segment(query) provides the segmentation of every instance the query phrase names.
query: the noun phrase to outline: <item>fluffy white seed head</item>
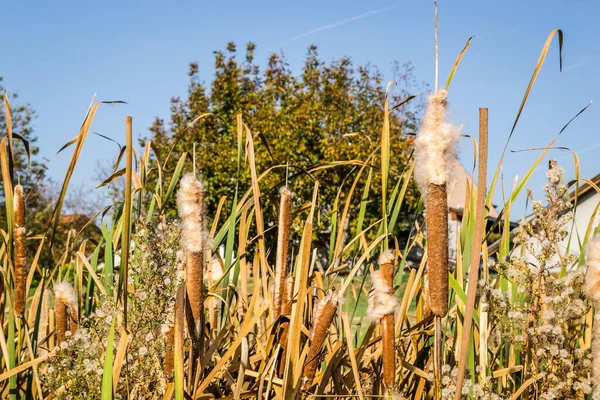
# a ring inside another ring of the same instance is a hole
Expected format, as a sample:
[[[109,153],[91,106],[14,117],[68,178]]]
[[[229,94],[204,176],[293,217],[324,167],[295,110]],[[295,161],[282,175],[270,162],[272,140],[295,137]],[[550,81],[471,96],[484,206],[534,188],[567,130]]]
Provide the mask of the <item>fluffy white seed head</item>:
[[[54,290],[56,301],[61,301],[66,304],[73,309],[77,309],[78,305],[77,297],[75,293],[74,289],[71,283],[65,282],[61,282],[54,285]]]
[[[189,173],[182,178],[180,184],[180,188],[177,194],[177,201],[178,213],[181,220],[181,225],[182,235],[181,239],[183,248],[190,252],[196,253],[205,250],[209,245],[209,234],[205,228],[205,224],[203,198],[204,187],[201,181],[196,179],[193,174]]]
[[[395,257],[392,251],[388,249],[389,250],[386,250],[380,255],[379,260],[379,265],[393,263],[395,259]]]
[[[585,250],[587,269],[585,284],[585,291],[588,298],[593,302],[595,306],[599,305],[600,299],[600,233],[598,233],[589,240]]]
[[[393,288],[390,287],[383,275],[381,270],[377,270],[372,273],[371,276],[373,287],[373,294],[369,297],[368,312],[368,317],[372,320],[377,321],[384,317],[385,315],[394,314],[398,307],[398,302],[393,292]]]
[[[449,181],[448,171],[451,164],[457,160],[456,151],[460,130],[457,126],[445,120],[447,91],[441,90],[430,95],[427,108],[415,141],[415,179],[423,191],[429,183],[440,185]]]

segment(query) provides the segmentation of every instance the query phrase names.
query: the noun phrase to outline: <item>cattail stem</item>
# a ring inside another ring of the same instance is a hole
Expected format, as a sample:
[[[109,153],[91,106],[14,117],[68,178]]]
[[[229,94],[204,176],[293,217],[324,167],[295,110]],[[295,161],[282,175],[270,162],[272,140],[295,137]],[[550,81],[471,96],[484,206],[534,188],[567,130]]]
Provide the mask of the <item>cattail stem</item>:
[[[287,263],[289,248],[289,240],[291,221],[291,195],[289,190],[284,187],[281,191],[278,233],[277,246],[276,261],[274,299],[274,316],[276,320],[282,312],[283,295],[287,271]]]
[[[395,318],[394,313],[388,313],[382,317],[381,321],[382,337],[383,378],[383,382],[388,389],[392,388],[394,384],[395,378]],[[393,283],[394,267],[392,262],[385,262],[380,267],[382,277],[387,287],[390,295],[394,294]]]
[[[460,343],[460,350],[458,366],[458,374],[456,382],[456,399],[459,400],[462,392],[469,345],[475,308],[475,301],[479,276],[481,253],[481,249],[486,225],[485,220],[485,205],[487,194],[487,165],[488,143],[488,108],[479,108],[480,117],[479,134],[479,157],[477,193],[475,215],[473,241],[469,270],[469,279],[467,291],[467,297],[465,306],[463,331]]]
[[[334,318],[337,307],[330,299],[324,299],[325,304],[316,306],[321,309],[314,318],[313,331],[311,337],[310,345],[307,358],[303,372],[303,389],[306,390],[311,387],[315,376],[319,360],[319,354],[327,336],[328,329]]]
[[[14,210],[15,218],[14,241],[14,256],[15,278],[15,287],[14,291],[15,301],[15,312],[18,317],[23,317],[26,309],[26,284],[27,278],[26,235],[25,224],[26,220],[25,213],[25,204],[23,188],[20,184],[14,187]]]

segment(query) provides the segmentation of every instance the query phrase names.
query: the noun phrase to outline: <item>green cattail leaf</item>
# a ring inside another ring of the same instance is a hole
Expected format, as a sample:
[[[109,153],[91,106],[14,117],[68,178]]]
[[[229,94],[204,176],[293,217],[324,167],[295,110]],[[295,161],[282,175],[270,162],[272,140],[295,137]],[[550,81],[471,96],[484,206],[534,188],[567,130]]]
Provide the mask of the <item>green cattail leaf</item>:
[[[101,400],[112,400],[113,396],[113,353],[115,330],[115,324],[116,318],[112,319],[111,327],[109,333],[107,346],[105,354],[103,369]]]
[[[329,247],[329,263],[333,263],[334,252],[335,248],[336,234],[339,199],[341,192],[343,186],[341,184],[338,192],[334,201],[331,218],[330,246]]]
[[[357,223],[356,235],[362,231],[362,227],[364,223],[364,220],[366,212],[366,208],[368,200],[368,196],[371,184],[373,169],[374,168],[370,168],[369,171],[361,199],[361,201]],[[360,246],[360,242],[357,242],[356,247]]]
[[[469,47],[471,42],[474,37],[475,36],[471,36],[467,41],[463,49],[459,54],[450,72],[446,81],[445,89],[448,90],[453,79],[456,71],[461,62],[464,55]]]
[[[85,313],[89,316],[91,312],[94,294],[95,285],[93,279],[88,279],[87,286],[85,302]],[[94,251],[91,258],[90,263],[94,271],[97,271],[99,255],[102,243],[102,238]]]
[[[179,180],[179,177],[181,173],[187,156],[185,151],[181,156],[177,164],[175,169],[165,196],[162,200],[163,205],[167,203],[171,196]]]
[[[108,229],[103,220],[101,224],[101,229],[103,237],[105,242],[104,253],[104,285],[109,296],[112,296],[113,290],[114,259],[113,255],[113,251],[112,234]]]

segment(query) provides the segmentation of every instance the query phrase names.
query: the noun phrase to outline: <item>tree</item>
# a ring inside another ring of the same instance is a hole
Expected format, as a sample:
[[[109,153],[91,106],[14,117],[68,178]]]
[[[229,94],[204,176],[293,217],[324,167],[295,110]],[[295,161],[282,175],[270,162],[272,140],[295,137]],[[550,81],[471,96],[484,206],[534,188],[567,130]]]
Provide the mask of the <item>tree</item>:
[[[26,223],[28,235],[28,254],[31,259],[37,252],[41,241],[32,237],[46,234],[51,220],[57,195],[54,188],[58,186],[46,177],[46,166],[36,157],[40,149],[36,146],[37,138],[34,133],[33,122],[35,111],[29,104],[20,104],[18,93],[7,93],[2,84],[2,77],[0,77],[0,100],[2,104],[0,108],[0,137],[5,137],[8,133],[7,117],[4,102],[5,95],[9,103],[13,137],[13,162],[11,167],[13,184],[19,183],[23,185],[26,198],[26,206],[27,218]],[[82,200],[79,195],[77,202],[68,201],[75,197],[71,194],[66,200],[70,214],[62,216],[60,225],[57,231],[54,249],[54,254],[60,257],[65,249],[69,229],[78,230],[86,226],[87,220],[94,213],[88,208],[81,207]],[[38,264],[43,267],[52,267],[57,258],[48,251],[42,251],[38,260]],[[0,226],[6,227],[6,209],[4,191],[4,186],[0,184]],[[84,232],[93,240],[99,238],[98,228],[92,223]]]
[[[366,160],[380,145],[386,92],[381,73],[370,65],[355,67],[350,59],[345,57],[328,63],[319,60],[317,46],[310,46],[300,74],[293,74],[283,54],[271,54],[265,69],[261,72],[254,60],[255,44],[247,43],[244,61],[238,61],[235,43],[228,43],[225,51],[215,51],[215,75],[209,86],[201,81],[197,63],[190,63],[190,82],[186,99],[173,98],[169,125],[157,118],[150,129],[151,139],[163,155],[172,149],[171,160],[176,160],[184,152],[192,153],[195,142],[197,164],[206,186],[207,211],[213,216],[223,195],[232,200],[236,190],[237,158],[236,116],[240,113],[255,137],[256,162],[259,173],[271,167],[278,166],[266,177],[261,186],[266,203],[274,205],[277,190],[287,180],[298,201],[310,201],[315,178],[320,181],[319,202],[325,215],[330,214],[340,185],[356,167],[348,164],[320,170],[309,175],[306,171],[318,165],[326,165],[335,161]],[[414,132],[420,105],[406,104],[392,111],[390,117],[392,163],[389,177],[399,176],[406,164],[411,151],[411,145],[405,134]],[[390,98],[390,105],[396,104],[418,86],[409,64],[401,66],[395,63],[394,71],[398,84]],[[380,215],[381,182],[374,182],[368,216],[371,221]],[[416,187],[411,187],[407,193],[408,205],[403,211],[404,220],[413,212],[416,201]],[[238,179],[240,193],[250,187],[249,171],[242,170]],[[198,121],[190,128],[189,124],[207,111],[213,114]],[[375,156],[371,164],[378,169],[379,157]],[[174,204],[167,204],[166,208],[173,208]]]

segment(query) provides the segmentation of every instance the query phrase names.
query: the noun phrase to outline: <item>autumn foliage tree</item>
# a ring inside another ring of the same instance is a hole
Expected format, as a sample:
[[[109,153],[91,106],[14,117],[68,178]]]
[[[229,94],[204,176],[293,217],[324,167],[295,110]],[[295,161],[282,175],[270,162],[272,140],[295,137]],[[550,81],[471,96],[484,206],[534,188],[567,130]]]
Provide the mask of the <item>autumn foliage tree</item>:
[[[177,160],[184,151],[191,155],[195,142],[197,166],[206,185],[205,198],[209,215],[214,215],[220,199],[225,195],[230,202],[238,185],[238,194],[250,188],[250,172],[244,169],[237,176],[237,135],[236,116],[240,114],[254,136],[258,173],[274,166],[274,170],[261,185],[262,196],[274,211],[278,190],[287,180],[297,205],[310,200],[315,179],[320,182],[319,203],[325,215],[331,215],[341,183],[351,184],[357,165],[351,161],[366,161],[380,146],[387,84],[378,70],[370,65],[356,66],[346,57],[327,63],[319,58],[316,45],[309,47],[300,73],[295,75],[283,54],[271,54],[265,68],[261,69],[254,59],[255,44],[247,44],[244,58],[240,61],[234,43],[228,43],[225,51],[214,52],[214,76],[209,85],[202,81],[197,62],[190,64],[187,98],[173,97],[169,124],[158,118],[150,129],[151,139],[163,155],[170,153],[170,160]],[[392,163],[389,170],[392,181],[401,174],[411,153],[410,135],[414,132],[420,107],[418,101],[391,110],[390,121]],[[394,75],[397,85],[391,86],[389,102],[392,107],[412,93],[420,90],[409,65],[394,64]],[[372,220],[380,216],[381,182],[373,179],[367,217]],[[407,206],[399,220],[404,220],[413,212],[416,201],[416,189],[410,188],[407,194]],[[380,168],[377,154],[370,159],[372,168]],[[205,113],[211,113],[190,126],[192,122]],[[361,205],[358,197],[353,210]]]

